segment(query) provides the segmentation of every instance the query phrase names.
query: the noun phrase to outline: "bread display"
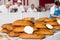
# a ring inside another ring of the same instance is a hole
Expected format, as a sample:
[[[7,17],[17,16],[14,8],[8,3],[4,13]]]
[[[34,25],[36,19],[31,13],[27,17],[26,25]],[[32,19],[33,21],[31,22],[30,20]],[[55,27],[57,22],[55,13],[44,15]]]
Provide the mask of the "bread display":
[[[14,22],[13,21],[12,25],[19,26],[33,26],[33,23],[30,21],[20,20],[18,20]]]
[[[31,34],[29,35],[25,33],[22,33],[18,36],[21,38],[26,38],[24,39],[28,38],[29,39],[34,38],[32,39],[36,38],[34,39],[39,38],[40,39],[45,38],[45,35],[41,34],[37,35],[38,34]]]
[[[59,18],[40,18],[36,20],[33,19],[35,18],[25,18],[23,19],[14,21],[13,23],[4,24],[3,23],[1,32],[6,33],[11,37],[15,37],[24,38],[26,39],[27,38],[31,39],[29,38],[37,38],[42,39],[46,37],[46,35],[52,35],[56,32],[53,30],[60,30],[60,26],[57,22],[57,19]],[[25,30],[24,31],[24,29],[25,29]],[[29,34],[28,35],[28,33],[29,33]]]

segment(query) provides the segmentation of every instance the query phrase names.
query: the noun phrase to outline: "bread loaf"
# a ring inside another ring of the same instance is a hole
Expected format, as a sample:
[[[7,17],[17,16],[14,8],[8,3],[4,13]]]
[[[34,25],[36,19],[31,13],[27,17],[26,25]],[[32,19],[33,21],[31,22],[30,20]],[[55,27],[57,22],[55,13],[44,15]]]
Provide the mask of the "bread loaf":
[[[46,25],[40,22],[35,22],[34,26],[38,28],[48,28],[45,26]]]
[[[3,24],[2,28],[4,28],[8,30],[13,30],[13,28],[12,24]]]
[[[55,33],[51,30],[45,29],[41,29],[33,33],[40,34],[51,35]]]
[[[2,29],[0,32],[4,33],[8,33],[8,30],[6,29]]]
[[[13,32],[9,32],[8,35],[12,37],[16,37],[19,36],[19,33],[16,33],[12,31]]]
[[[60,26],[53,26],[53,29],[60,30]]]
[[[29,21],[22,20],[18,20],[14,22],[13,21],[12,25],[19,26],[33,26],[33,23]]]
[[[46,22],[46,24],[54,25],[58,25],[58,23],[56,22]]]
[[[38,38],[39,39],[45,38],[45,35],[41,34],[40,35],[34,34],[30,34],[22,33],[18,36],[21,38],[23,38],[28,39],[26,38],[30,39],[33,38],[34,39]]]

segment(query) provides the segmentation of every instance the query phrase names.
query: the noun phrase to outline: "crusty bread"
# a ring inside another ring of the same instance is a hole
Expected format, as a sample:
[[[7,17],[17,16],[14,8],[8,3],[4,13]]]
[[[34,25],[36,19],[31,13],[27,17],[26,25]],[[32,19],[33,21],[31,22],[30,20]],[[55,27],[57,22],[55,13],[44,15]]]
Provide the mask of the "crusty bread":
[[[13,30],[13,28],[12,24],[3,24],[2,28],[4,28],[8,30]]]
[[[24,32],[24,27],[16,27],[12,30],[15,32]]]
[[[16,37],[19,36],[19,33],[16,33],[12,31],[13,32],[9,32],[8,35],[12,37]]]
[[[34,18],[25,18],[22,20],[30,21],[34,21]]]
[[[53,29],[60,30],[60,26],[53,26]]]
[[[24,32],[24,27],[16,27],[12,30],[15,32]],[[39,30],[35,27],[31,27],[35,30],[33,31]]]
[[[56,22],[46,22],[46,24],[49,24],[55,26],[53,25],[58,25],[58,23]]]
[[[46,25],[40,22],[35,22],[34,26],[38,28],[48,28],[45,26]]]
[[[29,39],[34,38],[32,39],[36,38],[34,39],[39,38],[40,39],[45,38],[45,35],[41,34],[37,35],[38,34],[30,34],[22,33],[18,36],[21,38],[25,38],[26,39],[27,38]]]
[[[51,30],[45,29],[41,29],[33,33],[40,34],[51,35],[55,33]]]
[[[45,19],[48,19],[46,18],[40,18],[38,19],[37,20],[37,21],[44,22]]]
[[[43,20],[45,21],[43,22],[54,22],[55,20],[55,18],[48,18]]]
[[[6,29],[2,29],[0,32],[4,33],[8,33],[8,30]]]
[[[14,22],[13,21],[12,25],[19,26],[33,26],[33,23],[29,21],[22,20],[18,20]]]

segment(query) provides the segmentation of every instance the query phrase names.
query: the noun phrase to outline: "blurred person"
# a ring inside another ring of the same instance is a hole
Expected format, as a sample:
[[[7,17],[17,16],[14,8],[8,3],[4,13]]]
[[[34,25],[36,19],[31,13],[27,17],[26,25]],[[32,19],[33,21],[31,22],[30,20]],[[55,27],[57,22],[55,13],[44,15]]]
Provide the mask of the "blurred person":
[[[0,13],[9,13],[10,11],[10,6],[11,6],[10,2],[6,3],[5,5],[1,5],[0,8]]]
[[[23,3],[19,0],[17,2],[13,7],[13,9],[16,9],[17,11],[17,13],[24,13],[25,12],[24,7],[22,4]]]
[[[57,2],[56,0],[55,5],[52,6],[50,10],[50,18],[59,17],[60,17],[60,2],[58,0]]]
[[[37,12],[37,10],[34,5],[35,4],[31,4],[31,6],[32,7],[28,8],[27,12]]]

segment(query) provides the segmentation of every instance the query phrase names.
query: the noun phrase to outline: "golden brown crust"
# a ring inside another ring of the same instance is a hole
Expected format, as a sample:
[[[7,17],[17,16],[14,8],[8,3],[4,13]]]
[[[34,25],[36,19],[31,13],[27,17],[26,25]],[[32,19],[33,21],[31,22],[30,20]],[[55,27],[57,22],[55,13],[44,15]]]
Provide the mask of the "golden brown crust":
[[[8,33],[8,30],[6,29],[2,29],[1,32],[4,33]]]
[[[33,26],[33,23],[29,21],[19,20],[18,20],[14,22],[13,21],[12,25],[21,26]]]
[[[60,26],[53,26],[53,29],[60,30]]]
[[[46,24],[49,24],[55,26],[53,25],[58,25],[58,23],[56,22],[46,22]]]
[[[35,27],[33,27],[34,31],[39,30]]]
[[[54,33],[52,30],[45,29],[41,29],[33,33],[40,34],[51,35]]]
[[[6,28],[8,30],[13,30],[13,28],[12,24],[5,24],[1,27],[4,28]]]
[[[37,20],[37,21],[44,22],[45,19],[48,19],[46,18],[40,18],[38,19]]]
[[[28,34],[22,33],[18,36],[21,38],[25,38],[26,39],[27,38],[29,39],[34,38],[32,39],[36,38],[34,39],[39,38],[40,39],[45,38],[45,35],[41,34],[40,35],[34,34]]]
[[[48,28],[45,26],[46,25],[40,22],[36,22],[34,25],[35,27],[40,28]]]
[[[16,37],[19,36],[19,33],[16,33],[12,31],[13,32],[9,32],[8,35],[12,37]]]
[[[24,27],[16,27],[12,30],[15,32],[24,32]]]
[[[6,28],[12,24],[4,24],[3,23],[2,28]]]
[[[48,18],[43,20],[45,21],[43,22],[54,22],[55,20],[55,18]]]
[[[56,18],[56,20],[60,20],[60,16],[59,18]]]
[[[22,20],[30,21],[34,21],[34,18],[25,18]]]
[[[15,32],[24,32],[24,27],[16,27],[12,30]],[[33,31],[39,30],[35,27],[31,27],[35,30]]]

